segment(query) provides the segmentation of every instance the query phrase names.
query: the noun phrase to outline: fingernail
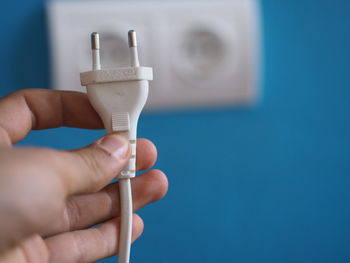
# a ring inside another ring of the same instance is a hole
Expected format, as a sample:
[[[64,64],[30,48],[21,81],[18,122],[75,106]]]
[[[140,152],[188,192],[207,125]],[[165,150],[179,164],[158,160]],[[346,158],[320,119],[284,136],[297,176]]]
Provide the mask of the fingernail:
[[[120,135],[116,134],[109,134],[111,135],[106,135],[103,139],[98,142],[98,145],[106,151],[116,158],[126,158],[127,155],[129,151],[129,145],[128,140],[124,137]]]

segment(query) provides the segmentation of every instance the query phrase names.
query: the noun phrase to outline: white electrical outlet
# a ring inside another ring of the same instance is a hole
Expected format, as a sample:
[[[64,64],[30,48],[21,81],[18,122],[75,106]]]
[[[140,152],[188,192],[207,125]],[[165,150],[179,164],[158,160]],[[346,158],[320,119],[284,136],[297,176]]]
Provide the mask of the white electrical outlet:
[[[258,94],[260,34],[259,0],[181,1],[160,1],[156,2],[144,1],[64,1],[56,0],[48,3],[48,13],[52,54],[54,88],[59,89],[84,91],[79,80],[79,72],[91,70],[90,33],[97,30],[101,37],[101,59],[103,67],[129,66],[129,53],[127,43],[127,31],[134,28],[138,34],[141,65],[154,67],[154,79],[151,85],[147,109],[202,106],[229,104],[250,104],[256,100]]]

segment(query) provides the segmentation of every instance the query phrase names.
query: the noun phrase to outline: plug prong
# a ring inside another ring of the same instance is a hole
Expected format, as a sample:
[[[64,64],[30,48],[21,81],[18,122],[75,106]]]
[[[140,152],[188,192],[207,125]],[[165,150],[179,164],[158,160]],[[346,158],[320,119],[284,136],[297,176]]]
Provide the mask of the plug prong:
[[[93,32],[91,35],[91,40],[92,58],[92,66],[93,70],[101,70],[100,55],[100,46],[99,35],[97,32]]]
[[[137,43],[137,39],[135,30],[130,30],[128,33],[129,46],[130,50],[130,54],[131,66],[134,67],[139,67],[140,65],[138,56]]]
[[[137,39],[135,30],[130,30],[128,33],[129,47],[137,47]]]

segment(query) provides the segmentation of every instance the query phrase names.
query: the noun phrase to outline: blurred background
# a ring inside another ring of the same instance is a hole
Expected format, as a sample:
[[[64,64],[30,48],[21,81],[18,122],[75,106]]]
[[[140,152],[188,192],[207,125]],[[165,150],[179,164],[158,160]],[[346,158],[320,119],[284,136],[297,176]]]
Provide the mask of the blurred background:
[[[140,213],[145,222],[144,235],[133,245],[132,262],[174,263],[179,262],[239,262],[243,263],[260,262],[350,262],[350,121],[350,85],[350,2],[345,0],[262,0],[261,4],[263,41],[261,46],[264,59],[259,103],[255,105],[240,107],[234,106],[173,110],[160,110],[143,114],[139,124],[139,136],[153,140],[158,147],[160,157],[155,167],[165,171],[169,177],[170,187],[167,197],[160,202],[142,209]],[[49,38],[44,0],[20,0],[2,2],[0,54],[0,92],[2,96],[22,88],[51,88],[52,78]],[[102,135],[103,131],[90,131],[66,128],[32,132],[20,145],[34,145],[68,149],[86,145]],[[100,262],[115,262],[115,259],[107,259]]]

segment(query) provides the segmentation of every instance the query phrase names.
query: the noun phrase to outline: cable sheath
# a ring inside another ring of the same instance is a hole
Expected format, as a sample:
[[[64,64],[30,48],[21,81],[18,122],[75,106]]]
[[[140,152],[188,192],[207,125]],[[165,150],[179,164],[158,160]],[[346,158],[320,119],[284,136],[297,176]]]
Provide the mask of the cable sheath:
[[[132,195],[131,184],[130,179],[120,179],[119,182],[120,202],[121,212],[120,231],[119,248],[119,252],[118,263],[129,263],[130,255],[130,249],[132,238],[132,220],[133,212]]]

